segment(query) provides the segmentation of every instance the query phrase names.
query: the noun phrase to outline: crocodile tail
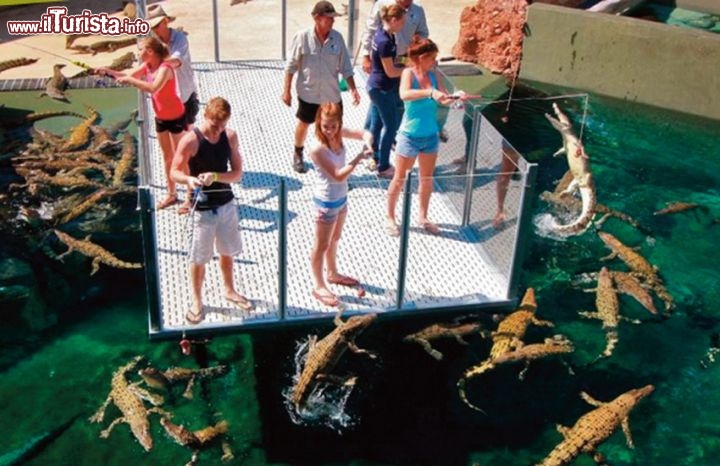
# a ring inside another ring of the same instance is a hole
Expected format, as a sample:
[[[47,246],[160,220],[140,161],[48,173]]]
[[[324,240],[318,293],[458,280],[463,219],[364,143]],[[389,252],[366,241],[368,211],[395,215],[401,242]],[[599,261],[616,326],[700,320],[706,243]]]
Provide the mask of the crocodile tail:
[[[31,123],[36,121],[53,117],[66,116],[71,116],[81,118],[85,118],[85,116],[73,111],[66,111],[51,111],[43,112],[31,113],[25,116],[24,121],[27,123]]]
[[[579,188],[582,200],[582,211],[578,218],[569,224],[561,225],[555,222],[552,228],[558,233],[564,235],[575,235],[580,234],[586,230],[595,214],[596,202],[596,197],[594,187],[591,182],[589,185]]]
[[[610,357],[613,352],[615,347],[619,340],[617,329],[612,329],[607,331],[606,336],[606,346],[602,354],[602,357]]]
[[[484,414],[488,414],[484,410],[473,404],[468,399],[465,387],[467,378],[463,377],[457,381],[458,392],[461,399],[467,406],[476,411],[478,411]]]

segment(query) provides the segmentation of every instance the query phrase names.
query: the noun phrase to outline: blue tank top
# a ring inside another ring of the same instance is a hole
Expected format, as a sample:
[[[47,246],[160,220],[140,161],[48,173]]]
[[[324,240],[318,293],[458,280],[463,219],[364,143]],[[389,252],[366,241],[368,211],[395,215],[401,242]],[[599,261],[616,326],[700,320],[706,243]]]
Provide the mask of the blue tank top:
[[[408,137],[427,137],[438,133],[439,129],[437,122],[437,115],[438,103],[433,99],[429,97],[404,102],[405,109],[399,130],[400,133]],[[437,81],[433,71],[428,73],[433,89],[437,89]],[[411,87],[413,89],[420,89],[420,86],[414,73],[413,72]]]

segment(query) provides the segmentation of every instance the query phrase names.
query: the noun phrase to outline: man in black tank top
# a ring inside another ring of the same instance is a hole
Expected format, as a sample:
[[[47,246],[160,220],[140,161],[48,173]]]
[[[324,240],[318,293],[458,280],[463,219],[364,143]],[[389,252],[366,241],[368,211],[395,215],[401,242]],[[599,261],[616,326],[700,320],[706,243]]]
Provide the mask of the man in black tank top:
[[[204,320],[202,294],[202,289],[205,273],[205,264],[210,261],[216,248],[220,257],[219,261],[224,284],[224,298],[242,310],[251,310],[252,304],[235,290],[233,276],[233,256],[243,251],[239,228],[239,220],[230,183],[241,182],[242,164],[237,133],[226,126],[231,114],[230,104],[222,97],[215,97],[208,102],[204,114],[204,121],[192,131],[185,134],[180,141],[174,156],[170,174],[176,182],[188,185],[194,192],[195,211],[193,215],[193,239],[190,250],[190,278],[194,304],[185,316],[189,324],[197,324]],[[188,174],[183,170],[185,166],[189,167]]]

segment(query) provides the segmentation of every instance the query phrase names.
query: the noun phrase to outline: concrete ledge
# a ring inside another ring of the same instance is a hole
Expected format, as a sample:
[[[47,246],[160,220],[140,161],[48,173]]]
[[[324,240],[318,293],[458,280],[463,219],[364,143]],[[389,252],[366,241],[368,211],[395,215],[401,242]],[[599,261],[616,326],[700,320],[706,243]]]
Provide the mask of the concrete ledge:
[[[537,3],[530,6],[528,18],[529,33],[524,42],[521,78],[564,86],[720,120],[720,76],[715,68],[720,59],[720,35],[631,18],[597,14],[578,10]]]

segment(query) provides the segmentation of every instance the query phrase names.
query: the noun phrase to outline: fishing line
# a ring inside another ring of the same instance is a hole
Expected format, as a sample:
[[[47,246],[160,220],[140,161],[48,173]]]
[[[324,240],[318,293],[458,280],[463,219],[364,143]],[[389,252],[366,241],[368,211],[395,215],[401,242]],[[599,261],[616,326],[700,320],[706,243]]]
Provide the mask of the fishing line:
[[[19,45],[54,56],[75,65],[85,69],[89,71],[93,70],[94,68],[82,62],[73,60],[64,56],[58,54],[44,49],[27,44],[21,43],[16,43]]]

